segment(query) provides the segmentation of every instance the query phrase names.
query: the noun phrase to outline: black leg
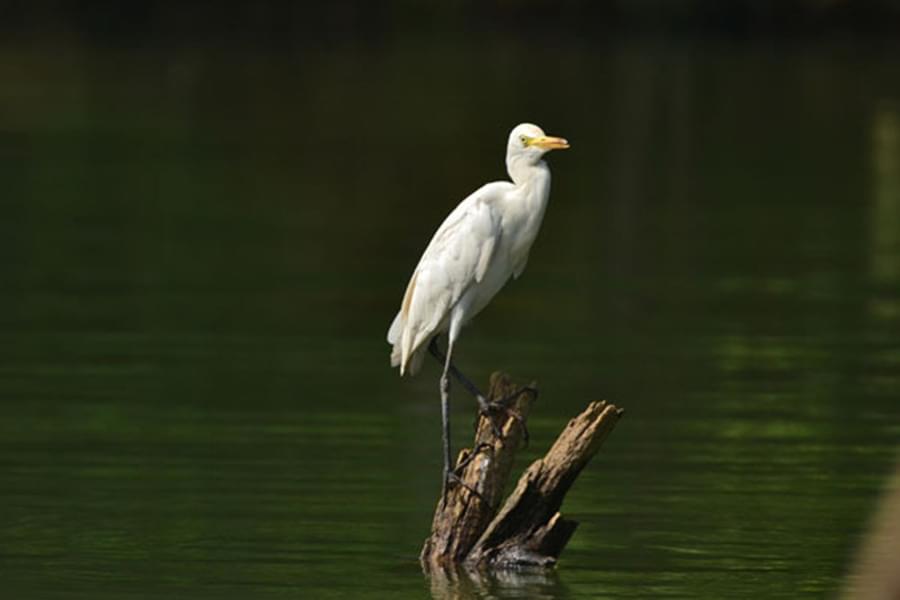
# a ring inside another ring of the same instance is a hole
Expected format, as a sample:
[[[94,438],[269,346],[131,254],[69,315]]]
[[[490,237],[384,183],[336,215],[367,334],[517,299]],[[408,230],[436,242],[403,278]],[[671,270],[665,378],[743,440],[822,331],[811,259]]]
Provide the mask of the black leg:
[[[493,445],[483,442],[477,446],[463,459],[458,463],[454,469],[454,473],[461,476],[463,471],[476,457],[480,453],[486,451],[493,452]]]
[[[485,503],[485,498],[476,490],[464,482],[455,470],[451,470],[450,420],[449,407],[450,383],[448,375],[451,366],[449,355],[444,361],[444,369],[440,381],[442,421],[443,463],[444,461],[441,506],[446,507],[450,484],[459,484]],[[466,467],[476,453],[484,449],[479,445],[468,458],[460,463],[459,471]]]
[[[523,418],[515,411],[508,408],[507,404],[526,391],[534,391],[533,388],[524,388],[500,401],[488,402],[486,398],[475,385],[460,371],[456,367],[440,349],[438,345],[438,336],[434,336],[429,344],[429,351],[444,367],[444,373],[452,375],[476,400],[479,406],[479,413],[488,418],[491,424],[494,435],[499,438],[503,437],[502,432],[492,416],[502,411],[516,419],[522,429],[524,443],[527,445],[529,441],[529,434]]]
[[[462,385],[466,388],[469,393],[479,400],[479,405],[482,406],[482,401],[487,404],[484,396],[473,382],[472,382],[460,371],[456,367],[451,361],[447,368],[448,372]],[[447,362],[447,358],[438,346],[437,335],[431,341],[428,348],[430,353],[444,366]]]
[[[451,465],[450,429],[449,398],[450,384],[446,372],[443,373],[440,381],[442,424],[443,460],[442,507],[446,505],[449,482],[450,483]]]
[[[455,471],[451,471],[447,479],[447,484],[452,483],[462,487],[468,491],[482,502],[488,504],[487,500],[482,494],[462,480],[460,476]],[[446,504],[446,496],[442,501],[442,509]]]

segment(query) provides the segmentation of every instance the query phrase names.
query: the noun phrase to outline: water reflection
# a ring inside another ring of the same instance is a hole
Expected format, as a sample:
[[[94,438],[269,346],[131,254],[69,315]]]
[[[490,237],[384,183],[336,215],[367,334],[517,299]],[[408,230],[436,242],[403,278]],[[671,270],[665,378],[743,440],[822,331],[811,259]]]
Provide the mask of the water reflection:
[[[523,598],[539,600],[566,597],[566,587],[561,583],[558,575],[554,569],[511,569],[495,571],[485,571],[460,567],[433,567],[428,572],[431,593],[434,600],[506,599]]]

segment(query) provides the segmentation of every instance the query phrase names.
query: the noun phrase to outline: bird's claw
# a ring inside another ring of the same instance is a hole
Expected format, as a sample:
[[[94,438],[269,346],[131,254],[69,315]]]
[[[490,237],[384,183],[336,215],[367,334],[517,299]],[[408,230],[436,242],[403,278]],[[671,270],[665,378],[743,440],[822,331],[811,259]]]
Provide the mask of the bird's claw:
[[[487,501],[481,493],[477,490],[462,480],[459,474],[454,471],[448,471],[445,475],[445,479],[443,487],[441,509],[446,508],[449,489],[453,485],[459,485],[468,491],[482,502],[487,504]]]
[[[537,387],[530,385],[526,385],[520,387],[514,391],[503,398],[500,402],[503,404],[507,404],[516,399],[520,396],[525,393],[532,393],[536,401],[539,392]]]
[[[474,428],[477,430],[480,418],[483,417],[487,420],[491,428],[493,436],[498,439],[503,440],[503,435],[502,430],[495,417],[495,416],[499,411],[499,407],[492,406],[493,403],[486,403],[480,406],[475,418]]]
[[[504,436],[501,428],[497,421],[497,415],[504,414],[517,421],[521,429],[524,445],[528,445],[530,438],[524,417],[516,410],[509,407],[508,403],[526,391],[534,391],[534,388],[523,388],[499,401],[488,401],[481,397],[479,399],[479,416],[483,416],[487,419],[491,426],[493,435],[498,439],[503,440]],[[476,428],[478,421],[476,417]]]
[[[511,403],[524,393],[531,393],[536,401],[538,394],[538,390],[535,386],[528,385],[520,387],[503,398],[497,403],[506,408],[507,413],[518,422],[522,432],[524,446],[528,446],[530,439],[530,435],[524,418],[518,411],[508,408]]]
[[[480,452],[489,450],[493,453],[493,446],[489,443],[483,442],[479,444],[464,457],[455,467],[452,472],[460,477],[463,471],[474,459]]]

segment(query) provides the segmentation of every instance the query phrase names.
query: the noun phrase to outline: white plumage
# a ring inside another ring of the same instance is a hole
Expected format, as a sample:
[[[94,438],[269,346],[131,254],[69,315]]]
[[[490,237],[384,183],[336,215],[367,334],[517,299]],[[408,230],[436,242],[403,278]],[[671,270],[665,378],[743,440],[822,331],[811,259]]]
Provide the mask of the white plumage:
[[[388,332],[387,339],[392,346],[391,365],[400,367],[400,373],[415,374],[419,369],[431,339],[443,333],[448,333],[447,364],[462,327],[484,308],[510,277],[518,277],[524,269],[530,249],[537,235],[549,197],[550,171],[542,157],[548,150],[569,147],[565,139],[546,136],[537,125],[521,124],[513,129],[508,140],[506,163],[511,180],[486,184],[461,202],[438,228],[412,274],[399,310]]]
[[[449,483],[461,481],[451,468],[449,399],[450,386],[448,374],[452,372],[477,399],[481,413],[489,416],[497,408],[496,403],[489,403],[473,384],[451,365],[453,349],[462,327],[484,308],[510,277],[517,277],[522,273],[545,212],[550,190],[550,170],[542,158],[548,150],[569,148],[565,139],[547,136],[537,125],[520,124],[511,132],[507,147],[506,164],[512,182],[495,182],[484,185],[460,203],[438,228],[412,274],[398,312],[388,331],[387,339],[392,346],[391,365],[400,367],[400,373],[416,374],[428,349],[445,364],[440,382],[444,475],[442,502],[446,502]],[[448,338],[446,357],[441,357],[436,343],[431,347],[432,340],[446,331]],[[499,427],[491,420],[496,435],[500,435]]]

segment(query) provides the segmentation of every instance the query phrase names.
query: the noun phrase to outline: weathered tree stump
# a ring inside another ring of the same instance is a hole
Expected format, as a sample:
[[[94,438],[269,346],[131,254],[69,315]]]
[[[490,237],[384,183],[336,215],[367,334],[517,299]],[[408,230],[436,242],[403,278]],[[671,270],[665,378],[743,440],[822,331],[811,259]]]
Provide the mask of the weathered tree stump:
[[[566,494],[582,469],[596,453],[624,411],[606,402],[594,402],[570,422],[544,457],[531,464],[521,476],[515,489],[500,508],[503,490],[512,468],[515,453],[523,442],[523,424],[537,395],[536,387],[514,385],[506,374],[494,373],[491,377],[489,400],[505,403],[522,417],[522,422],[510,415],[506,415],[501,426],[502,438],[497,438],[486,416],[479,417],[474,443],[475,455],[469,458],[473,450],[465,449],[459,453],[456,465],[468,462],[459,476],[465,485],[455,485],[449,490],[445,504],[439,498],[430,534],[419,557],[426,569],[462,564],[470,567],[549,566],[554,564],[577,526],[576,522],[562,518],[559,509]]]

